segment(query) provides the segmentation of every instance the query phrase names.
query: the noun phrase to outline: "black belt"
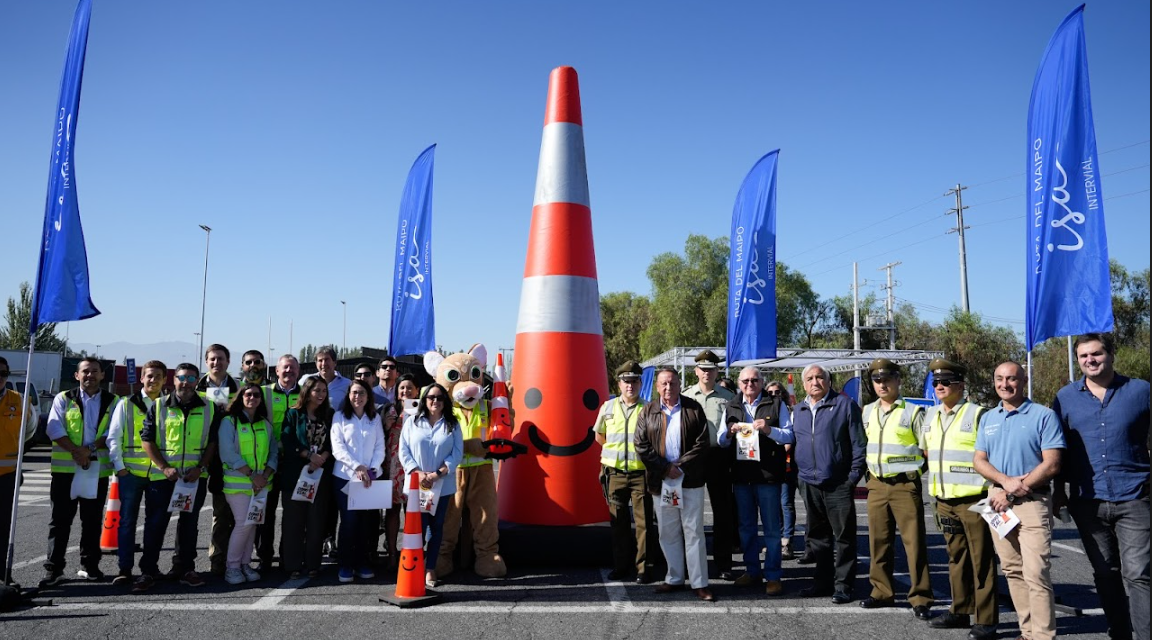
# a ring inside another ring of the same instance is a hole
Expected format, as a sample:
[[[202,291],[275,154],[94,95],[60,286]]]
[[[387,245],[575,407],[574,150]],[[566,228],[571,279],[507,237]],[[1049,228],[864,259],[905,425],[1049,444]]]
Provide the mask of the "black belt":
[[[618,469],[614,467],[609,467],[605,466],[606,473],[610,475],[624,475],[628,476],[637,475],[641,475],[645,473],[645,470],[627,471]]]
[[[872,475],[873,478],[886,484],[899,484],[901,483],[917,481],[919,477],[919,474],[914,472],[905,472],[889,477],[883,477]]]

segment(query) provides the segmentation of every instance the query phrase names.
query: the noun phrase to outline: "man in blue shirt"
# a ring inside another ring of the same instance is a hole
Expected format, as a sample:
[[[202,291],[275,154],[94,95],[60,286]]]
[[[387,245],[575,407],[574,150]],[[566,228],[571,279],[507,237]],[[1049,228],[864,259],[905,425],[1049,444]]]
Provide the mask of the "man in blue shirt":
[[[1065,441],[1057,416],[1053,411],[1026,398],[1027,376],[1022,366],[1014,362],[1004,362],[994,372],[994,385],[1002,403],[982,416],[977,434],[973,463],[975,470],[994,485],[989,492],[989,506],[1002,514],[1011,509],[1020,521],[1004,538],[992,536],[1018,617],[1022,637],[1032,640],[1051,640],[1056,637],[1055,602],[1050,574],[1051,528],[1050,482],[1059,472]]]
[[[1063,473],[1057,480],[1053,499],[1056,509],[1066,502],[1076,523],[1093,570],[1096,587],[1108,622],[1110,638],[1118,640],[1149,639],[1149,559],[1150,555],[1149,462],[1148,440],[1149,430],[1150,383],[1129,378],[1114,371],[1114,343],[1110,335],[1095,333],[1078,337],[1074,345],[1083,379],[1070,383],[1058,392],[1053,407],[1062,424],[1068,445]],[[1071,486],[1070,497],[1065,492],[1065,482]]]

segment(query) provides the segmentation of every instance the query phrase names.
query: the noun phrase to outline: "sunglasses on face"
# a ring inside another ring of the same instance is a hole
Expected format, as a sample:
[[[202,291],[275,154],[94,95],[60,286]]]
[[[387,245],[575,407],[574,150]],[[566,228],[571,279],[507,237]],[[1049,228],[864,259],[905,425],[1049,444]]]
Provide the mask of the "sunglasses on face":
[[[10,376],[10,371],[4,370],[6,371],[0,371],[0,378],[5,378]]]
[[[781,397],[785,394],[784,393],[778,390],[771,390],[773,391],[768,391],[766,392],[768,396],[777,397]]]
[[[243,364],[251,366],[251,365],[262,364],[264,360],[256,359],[247,359],[249,360],[244,360]]]
[[[385,364],[378,367],[381,370],[394,370],[397,368],[395,365],[389,364]]]
[[[427,395],[426,400],[430,402],[436,402],[443,403],[445,400],[445,396],[438,394],[433,395]]]
[[[194,382],[197,380],[197,376],[193,375],[178,375],[174,377],[177,381],[186,382]]]
[[[941,386],[947,388],[953,385],[962,384],[962,381],[956,380],[934,380],[934,386]]]
[[[359,371],[361,372],[356,372],[354,375],[355,378],[368,377],[372,375],[371,372],[365,371]]]
[[[877,383],[885,383],[892,382],[893,378],[885,376],[881,377],[871,377],[872,382]]]
[[[739,380],[740,384],[746,384],[744,385],[753,384],[759,384],[761,381],[758,379],[741,379],[743,380]]]

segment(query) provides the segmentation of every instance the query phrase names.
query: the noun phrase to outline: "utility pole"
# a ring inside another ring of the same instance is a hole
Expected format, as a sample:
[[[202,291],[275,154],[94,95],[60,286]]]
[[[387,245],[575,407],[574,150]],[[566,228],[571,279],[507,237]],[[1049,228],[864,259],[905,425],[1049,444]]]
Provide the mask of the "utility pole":
[[[857,356],[861,348],[860,331],[859,304],[859,290],[858,263],[853,262],[853,281],[852,285],[853,295],[853,335],[855,356]],[[855,376],[857,379],[861,378],[861,372],[858,367],[855,371]]]
[[[886,307],[886,323],[888,327],[889,335],[889,349],[896,350],[896,328],[894,322],[894,287],[899,285],[893,282],[893,268],[903,263],[899,261],[888,263],[877,270],[887,270],[887,284],[881,288],[887,290]]]
[[[969,207],[962,206],[962,196],[961,192],[968,188],[958,183],[955,188],[949,190],[945,195],[955,195],[956,201],[956,207],[949,210],[947,215],[955,214],[957,219],[957,226],[951,229],[947,233],[958,233],[961,288],[961,302],[962,310],[966,313],[970,312],[967,271],[966,264],[965,229],[971,228],[964,225],[963,210]]]

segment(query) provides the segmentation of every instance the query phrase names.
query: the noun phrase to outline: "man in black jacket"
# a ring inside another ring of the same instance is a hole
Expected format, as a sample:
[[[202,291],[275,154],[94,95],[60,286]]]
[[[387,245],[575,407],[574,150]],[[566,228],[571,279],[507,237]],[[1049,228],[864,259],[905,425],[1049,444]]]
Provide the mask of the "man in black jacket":
[[[732,458],[731,472],[739,520],[739,529],[747,572],[735,581],[736,586],[754,586],[766,579],[766,595],[777,596],[782,594],[781,546],[775,543],[780,538],[782,514],[780,498],[781,483],[786,474],[786,454],[783,445],[794,442],[790,413],[779,398],[764,393],[761,372],[754,367],[745,367],[738,379],[741,393],[728,403],[725,418],[726,429],[721,429],[718,435],[719,445],[730,449]],[[767,548],[762,567],[758,557],[761,547]],[[763,535],[758,535],[757,516],[763,526]]]
[[[635,451],[645,465],[649,491],[656,495],[659,539],[668,567],[666,581],[655,589],[658,594],[685,589],[685,572],[698,599],[710,602],[716,600],[708,587],[707,559],[703,526],[703,507],[705,492],[705,456],[709,445],[706,415],[700,404],[680,394],[681,386],[676,370],[669,368],[658,371],[655,385],[660,397],[647,404],[641,413],[634,438]]]

